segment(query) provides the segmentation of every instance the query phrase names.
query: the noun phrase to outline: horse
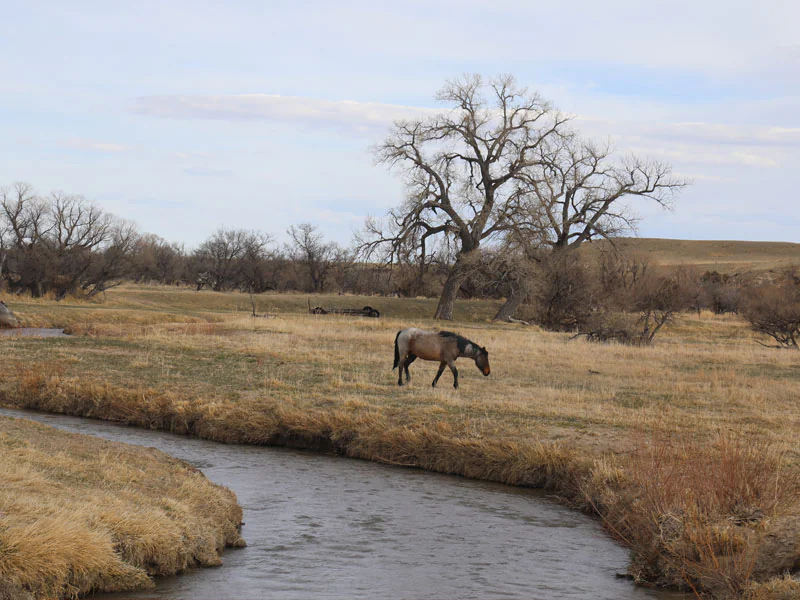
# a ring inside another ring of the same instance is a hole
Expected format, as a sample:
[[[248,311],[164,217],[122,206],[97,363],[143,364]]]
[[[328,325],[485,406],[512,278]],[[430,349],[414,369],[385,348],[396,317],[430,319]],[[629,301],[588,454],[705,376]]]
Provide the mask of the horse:
[[[440,362],[439,370],[432,383],[432,387],[435,387],[446,366],[450,366],[454,379],[453,388],[458,388],[458,371],[455,366],[455,360],[460,357],[472,358],[480,371],[487,377],[490,373],[490,369],[487,349],[455,333],[446,331],[436,332],[430,332],[415,328],[407,328],[398,332],[395,339],[394,349],[395,353],[393,370],[399,367],[398,385],[403,386],[402,374],[405,369],[406,383],[410,382],[409,365],[419,358],[426,360]]]

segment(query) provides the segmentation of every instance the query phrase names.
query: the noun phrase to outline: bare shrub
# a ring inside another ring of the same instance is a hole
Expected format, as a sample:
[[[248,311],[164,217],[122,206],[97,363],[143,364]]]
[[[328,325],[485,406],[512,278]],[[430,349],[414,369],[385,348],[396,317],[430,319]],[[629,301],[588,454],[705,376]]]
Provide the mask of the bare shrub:
[[[547,329],[559,331],[568,331],[587,326],[595,309],[595,284],[587,267],[582,263],[578,254],[574,252],[560,252],[549,256],[540,263],[530,293],[530,315],[525,315],[527,320],[533,321]]]
[[[597,269],[597,275],[602,292],[606,295],[616,296],[622,291],[629,290],[640,282],[650,272],[650,264],[646,257],[625,255],[615,251],[602,251]]]
[[[798,340],[800,340],[800,286],[788,282],[783,284],[769,284],[748,290],[742,310],[743,317],[750,323],[753,330],[770,336],[778,343],[779,347],[798,349]]]
[[[734,313],[738,312],[740,304],[740,288],[736,280],[728,274],[721,274],[716,271],[707,271],[700,277],[700,307],[708,309],[717,314]]]
[[[691,286],[685,285],[685,281],[676,275],[672,276],[656,275],[651,271],[618,291],[606,290],[603,297],[603,305],[593,312],[584,325],[580,326],[578,335],[585,335],[589,340],[606,342],[613,341],[630,345],[642,346],[651,345],[656,334],[681,311],[689,305],[691,297]]]
[[[613,485],[614,491],[603,496],[596,508],[614,534],[630,545],[635,552],[631,571],[635,578],[665,585],[680,585],[709,592],[718,597],[740,596],[752,582],[776,575],[791,567],[792,556],[787,556],[786,563],[762,560],[771,537],[800,492],[800,481],[796,471],[785,468],[783,456],[769,443],[720,434],[711,444],[658,437],[640,441]]]

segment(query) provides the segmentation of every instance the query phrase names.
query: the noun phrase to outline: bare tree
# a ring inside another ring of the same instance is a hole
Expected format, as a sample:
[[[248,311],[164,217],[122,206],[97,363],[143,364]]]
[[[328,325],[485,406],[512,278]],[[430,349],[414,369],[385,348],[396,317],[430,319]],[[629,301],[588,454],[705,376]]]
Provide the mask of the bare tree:
[[[95,247],[91,254],[92,258],[90,266],[82,279],[80,286],[88,299],[96,295],[119,285],[132,273],[135,250],[141,238],[135,223],[119,219],[113,218],[108,220],[107,240],[99,247]]]
[[[186,254],[181,244],[170,243],[155,234],[146,234],[141,236],[137,242],[135,253],[134,279],[138,282],[149,282],[156,281],[163,284],[173,284],[183,279],[185,275],[186,261]]]
[[[288,250],[290,257],[301,265],[310,282],[311,291],[320,293],[324,290],[326,282],[331,272],[338,249],[337,244],[324,242],[322,233],[318,231],[317,227],[309,223],[303,223],[296,226],[291,226],[287,232],[292,239],[292,243]]]
[[[486,84],[478,74],[447,82],[436,97],[453,108],[434,117],[397,122],[389,138],[374,150],[377,162],[403,170],[409,194],[403,206],[390,212],[390,227],[387,232],[375,221],[368,223],[368,240],[361,246],[369,251],[387,242],[390,259],[408,243],[420,247],[433,236],[443,237],[452,248],[454,258],[434,318],[450,320],[459,289],[475,263],[480,245],[513,232],[531,232],[553,247],[574,247],[596,235],[607,235],[632,221],[616,203],[628,195],[648,196],[664,204],[668,192],[684,184],[671,177],[668,166],[632,159],[608,166],[609,149],[599,149],[580,140],[567,126],[569,119],[534,94],[517,86],[512,76],[500,76]]]
[[[228,287],[240,285],[246,259],[261,258],[266,248],[271,241],[270,236],[261,232],[238,229],[227,229],[223,227],[217,230],[211,237],[201,244],[195,254],[201,272],[199,276],[207,280],[213,290],[219,291]],[[250,290],[252,286],[245,283],[244,287]]]
[[[134,241],[139,238],[135,226],[118,220],[81,196],[55,192],[44,198],[37,196],[29,184],[17,183],[9,189],[0,189],[0,248],[5,265],[3,276],[10,287],[18,292],[28,290],[35,298],[51,291],[58,300],[71,293],[82,292],[90,296],[107,289],[127,273]]]
[[[30,184],[17,182],[10,188],[0,188],[0,219],[3,223],[2,231],[6,272],[5,277],[18,290],[27,289],[35,296],[41,296],[44,292],[42,283],[46,276],[47,264],[40,250],[45,236],[49,233],[50,227],[47,221],[48,210],[47,203],[37,195]]]

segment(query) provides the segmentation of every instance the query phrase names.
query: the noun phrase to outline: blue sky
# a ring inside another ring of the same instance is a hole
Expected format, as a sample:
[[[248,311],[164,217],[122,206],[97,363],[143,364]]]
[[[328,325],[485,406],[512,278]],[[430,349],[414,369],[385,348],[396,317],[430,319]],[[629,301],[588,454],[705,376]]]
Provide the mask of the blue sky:
[[[633,206],[642,218],[638,234],[653,237],[800,241],[800,32],[800,3],[785,1],[744,2],[730,1],[656,2],[575,0],[568,3],[508,1],[494,7],[475,0],[394,3],[229,1],[45,2],[5,2],[0,33],[0,186],[26,180],[43,193],[56,190],[83,194],[116,215],[137,221],[141,229],[193,247],[221,226],[263,230],[283,241],[289,224],[314,221],[329,238],[346,244],[367,214],[380,215],[403,199],[403,186],[396,176],[375,165],[367,148],[384,138],[393,120],[438,107],[433,97],[445,80],[465,73],[510,74],[574,117],[576,126],[589,137],[611,140],[620,153],[633,152],[670,162],[675,172],[694,180],[669,213],[648,204]]]

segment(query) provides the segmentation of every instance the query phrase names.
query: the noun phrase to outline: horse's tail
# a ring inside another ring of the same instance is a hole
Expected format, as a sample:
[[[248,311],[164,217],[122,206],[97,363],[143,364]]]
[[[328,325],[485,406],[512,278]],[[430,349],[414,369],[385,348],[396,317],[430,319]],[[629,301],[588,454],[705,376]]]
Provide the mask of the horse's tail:
[[[400,357],[398,341],[401,334],[402,330],[397,333],[395,338],[394,347],[394,359],[393,370],[398,367]]]

